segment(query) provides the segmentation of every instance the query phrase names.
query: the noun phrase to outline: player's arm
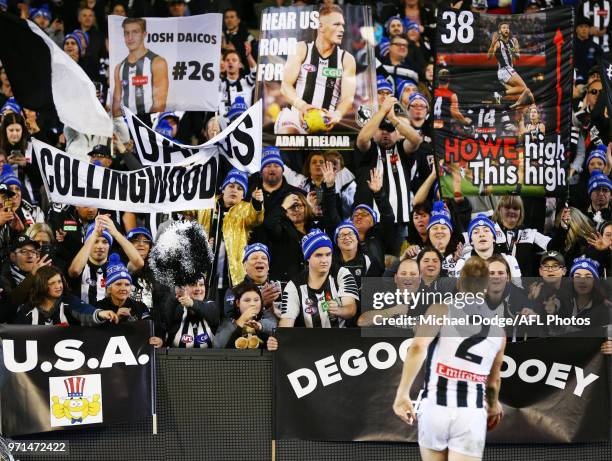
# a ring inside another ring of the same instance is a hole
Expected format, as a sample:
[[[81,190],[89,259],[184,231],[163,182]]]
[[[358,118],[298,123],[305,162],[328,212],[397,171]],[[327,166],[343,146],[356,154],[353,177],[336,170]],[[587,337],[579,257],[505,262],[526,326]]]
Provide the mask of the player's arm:
[[[283,80],[281,86],[281,93],[286,99],[288,103],[303,113],[313,106],[308,104],[297,96],[295,87],[299,74],[302,61],[305,57],[307,48],[305,42],[298,42],[296,49],[296,53],[293,55],[289,55],[283,71]]]
[[[335,111],[330,113],[331,119],[330,124],[333,125],[341,121],[344,115],[352,109],[353,105],[356,88],[356,63],[354,57],[348,53],[344,53],[342,78],[341,85],[341,92],[340,99]]]
[[[169,85],[168,74],[168,69],[166,60],[159,56],[153,60],[152,67],[152,72],[154,85],[152,91],[152,96],[153,102],[150,111],[153,112],[161,112],[165,111]]]
[[[491,59],[493,56],[499,45],[498,42],[498,36],[497,32],[494,32],[492,37],[492,41],[488,51],[487,54],[487,59]]]
[[[494,360],[487,380],[485,393],[487,405],[488,420],[487,423],[488,429],[491,429],[497,425],[503,416],[503,410],[500,402],[499,401],[499,394],[501,383],[501,368],[503,361],[506,342],[506,338],[503,336],[501,346]]]
[[[512,53],[514,57],[518,59],[520,56],[520,47],[517,39],[513,37],[511,40],[512,46]]]
[[[419,371],[426,357],[428,348],[434,338],[438,335],[440,328],[435,320],[425,325],[418,325],[415,337],[407,352],[400,381],[393,406],[394,411],[397,416],[405,422],[410,425],[415,421],[416,415],[410,397],[410,390],[415,378]],[[434,304],[428,308],[425,316],[443,317],[448,314],[448,309],[446,305]]]
[[[451,97],[451,104],[450,108],[451,116],[458,121],[464,125],[471,125],[471,119],[463,116],[459,109],[459,103],[458,98],[455,93]]]
[[[122,87],[119,75],[120,64],[115,66],[114,77],[113,99],[112,104],[112,113],[114,117],[122,116],[121,107]]]

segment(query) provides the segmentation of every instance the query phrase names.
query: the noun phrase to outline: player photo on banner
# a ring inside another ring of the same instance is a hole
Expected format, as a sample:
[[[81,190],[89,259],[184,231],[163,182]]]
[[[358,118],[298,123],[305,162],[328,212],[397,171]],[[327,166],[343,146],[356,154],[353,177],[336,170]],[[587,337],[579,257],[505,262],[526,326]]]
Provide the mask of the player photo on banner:
[[[436,152],[442,166],[439,173],[441,193],[446,197],[470,195],[555,195],[561,192],[567,185],[566,169],[569,163],[572,84],[573,11],[568,7],[520,15],[498,15],[480,14],[469,11],[442,11],[438,17],[433,116]]]
[[[122,105],[139,114],[168,111],[217,111],[219,95],[219,61],[221,41],[221,14],[207,14],[178,18],[128,18],[112,15],[108,17],[109,36],[110,88],[113,116],[120,116]]]
[[[370,7],[349,5],[322,5],[297,7],[267,8],[262,12],[257,77],[257,97],[262,98],[264,106],[264,143],[277,146],[284,150],[352,149],[365,114],[369,114],[376,102],[372,20]]]

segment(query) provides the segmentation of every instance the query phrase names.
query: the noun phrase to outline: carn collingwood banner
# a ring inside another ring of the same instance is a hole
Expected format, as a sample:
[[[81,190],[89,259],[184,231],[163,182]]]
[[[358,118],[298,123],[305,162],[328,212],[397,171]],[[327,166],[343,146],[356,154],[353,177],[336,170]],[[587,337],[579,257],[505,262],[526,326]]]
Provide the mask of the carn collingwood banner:
[[[120,115],[121,104],[138,113],[162,112],[170,110],[189,111],[216,111],[219,103],[219,61],[222,29],[221,25],[222,15],[216,13],[186,17],[166,18],[128,18],[112,15],[108,18],[110,81],[110,89],[114,115]]]
[[[187,160],[180,164],[145,167],[134,171],[117,171],[80,160],[38,140],[32,139],[32,147],[48,196],[52,202],[65,204],[139,213],[149,213],[154,212],[167,213],[175,211],[210,208],[213,206],[216,189],[216,179],[218,168],[217,155],[210,155],[206,158],[198,157],[197,161]]]
[[[404,358],[413,339],[376,336],[367,337],[358,329],[326,329],[278,328],[277,333],[279,348],[274,357],[274,377],[275,439],[295,439],[341,441],[417,441],[417,425],[410,427],[394,415],[392,406],[400,379]],[[488,434],[488,441],[516,443],[561,443],[608,440],[610,420],[609,407],[610,391],[605,357],[599,350],[603,340],[595,338],[558,337],[518,343],[508,343],[502,369],[501,399],[505,415],[500,425]],[[421,370],[412,388],[411,395],[416,409],[419,404],[423,379]],[[549,425],[541,421],[555,421]]]
[[[0,388],[2,432],[3,436],[11,436],[52,431],[84,426],[88,427],[142,419],[152,413],[151,347],[148,342],[151,332],[150,322],[136,322],[99,328],[13,325],[0,325],[2,357],[0,373]]]
[[[131,136],[134,141],[137,154],[142,165],[165,165],[181,163],[188,159],[193,162],[219,154],[224,155],[233,166],[250,174],[259,172],[261,163],[261,100],[257,102],[219,134],[204,144],[193,146],[176,143],[153,130],[149,127],[127,108],[123,108]]]
[[[370,112],[376,101],[374,53],[373,48],[374,37],[370,6],[343,5],[266,8],[262,13],[258,60],[257,93],[264,103],[264,143],[275,145],[284,150],[299,150],[352,149],[360,127],[357,114]]]
[[[443,164],[440,180],[442,194],[446,197],[491,194],[556,195],[566,186],[571,116],[573,31],[573,10],[569,7],[527,14],[513,15],[498,15],[480,14],[469,11],[442,11],[438,17],[436,69],[433,113],[436,153]]]

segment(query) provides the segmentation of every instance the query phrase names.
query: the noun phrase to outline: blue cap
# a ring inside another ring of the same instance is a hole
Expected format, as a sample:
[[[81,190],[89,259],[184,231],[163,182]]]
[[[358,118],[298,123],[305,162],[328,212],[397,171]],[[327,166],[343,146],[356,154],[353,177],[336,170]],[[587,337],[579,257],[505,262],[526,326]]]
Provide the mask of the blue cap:
[[[4,104],[0,110],[0,113],[4,114],[5,112],[10,110],[12,112],[19,114],[23,111],[21,107],[17,102],[14,97],[11,97],[6,100]]]
[[[432,211],[430,215],[430,219],[427,228],[428,231],[433,225],[439,224],[446,225],[452,233],[453,229],[452,221],[450,213],[445,209],[443,200],[434,202]]]
[[[608,176],[602,173],[597,170],[594,170],[588,182],[588,193],[591,194],[595,190],[602,187],[607,187],[612,192],[612,182]]]
[[[8,8],[8,0],[0,0],[0,10],[2,11],[6,11]]]
[[[21,182],[12,167],[9,163],[5,163],[2,168],[2,171],[0,177],[0,183],[5,184],[8,186],[12,185],[16,185],[21,189],[23,189],[23,186]]]
[[[374,224],[378,224],[379,220],[379,217],[377,212],[375,211],[369,206],[365,204],[360,204],[356,206],[355,205],[353,213],[354,212],[359,209],[363,209],[367,211],[372,216],[374,223]]]
[[[248,110],[248,107],[242,96],[237,96],[231,106],[227,114],[228,120],[233,121],[246,111]]]
[[[76,29],[71,33],[79,37],[81,44],[83,49],[88,47],[90,41],[88,32],[86,32],[80,29]]]
[[[496,234],[495,225],[486,215],[482,214],[478,214],[470,223],[468,229],[468,234],[470,243],[472,239],[471,235],[476,227],[484,226],[489,228],[493,235],[494,241]]]
[[[599,146],[591,152],[587,158],[586,164],[588,168],[589,163],[594,159],[597,158],[603,161],[604,164],[604,168],[607,164],[606,151],[606,146],[601,145],[603,146]]]
[[[400,99],[403,93],[408,87],[410,85],[417,87],[418,87],[418,85],[416,81],[412,79],[403,79],[398,83],[397,88],[397,97]]]
[[[599,279],[599,263],[592,259],[584,256],[580,256],[574,260],[570,270],[570,276],[573,276],[575,272],[579,269],[585,269],[591,272],[595,278]]]
[[[116,253],[114,253],[109,256],[106,273],[106,286],[109,286],[115,282],[121,280],[127,280],[132,284],[132,279],[126,266],[120,259],[119,255]]]
[[[387,90],[388,91],[392,93],[393,93],[393,87],[389,81],[379,74],[377,77],[377,91]]]
[[[242,262],[246,262],[250,255],[256,252],[263,252],[267,257],[269,263],[271,258],[268,247],[264,244],[260,243],[254,243],[245,247]]]
[[[402,25],[404,29],[405,27],[405,23],[399,15],[397,15],[389,17],[385,23],[384,27],[388,34],[390,31],[390,26],[393,21],[399,21]],[[404,31],[405,33],[405,28]]]
[[[73,39],[76,43],[79,50],[79,54],[83,52],[83,45],[80,37],[76,35],[73,33],[68,33],[70,34],[66,34],[63,41],[63,45],[65,45],[65,44],[68,39]]]
[[[333,247],[331,239],[324,232],[319,229],[313,229],[312,231],[303,237],[301,242],[304,259],[308,260],[313,253],[318,249],[327,247],[331,250]]]
[[[126,239],[130,240],[137,235],[143,235],[147,238],[152,241],[153,239],[151,232],[146,228],[144,227],[137,227],[130,230],[126,235]]]
[[[87,228],[85,237],[85,241],[88,240],[91,235],[92,235],[95,228],[95,224],[94,223],[90,224],[89,224],[88,228]],[[113,239],[110,233],[106,230],[104,230],[101,236],[105,238],[108,242],[111,247],[113,243]]]
[[[267,146],[263,148],[260,172],[266,165],[274,163],[278,164],[280,167],[284,169],[284,163],[281,156],[279,147],[274,146]]]
[[[239,170],[235,168],[232,168],[226,177],[221,187],[222,192],[228,184],[236,183],[242,187],[245,193],[248,189],[248,177],[246,173]]]
[[[426,96],[421,93],[417,91],[418,92],[413,92],[409,97],[409,105],[413,103],[415,101],[422,101],[429,109],[429,102]]]
[[[40,16],[45,18],[51,21],[52,17],[51,13],[48,8],[48,5],[44,4],[41,8],[37,9],[34,8],[30,10],[30,17],[32,20]]]
[[[407,32],[411,30],[415,30],[420,32],[420,28],[418,24],[418,23],[409,20],[405,20],[404,23],[404,28],[405,32]]]
[[[167,112],[162,112],[158,117],[158,123],[163,120],[169,118],[174,118],[178,121],[180,118],[175,112],[169,111],[165,111]]]
[[[156,132],[167,138],[173,139],[173,129],[167,120],[164,119],[159,121],[156,126],[155,131]]]
[[[359,233],[357,229],[353,223],[349,220],[348,219],[343,221],[336,227],[334,234],[334,241],[337,245],[339,232],[343,229],[349,229],[354,232],[355,236],[359,242]]]

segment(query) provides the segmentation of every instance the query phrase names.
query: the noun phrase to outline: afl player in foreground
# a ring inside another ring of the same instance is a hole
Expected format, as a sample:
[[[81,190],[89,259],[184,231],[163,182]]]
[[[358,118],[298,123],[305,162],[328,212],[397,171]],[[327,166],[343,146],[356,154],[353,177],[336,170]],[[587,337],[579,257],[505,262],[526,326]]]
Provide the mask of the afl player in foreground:
[[[467,327],[473,329],[481,329],[475,334],[459,334],[457,327],[447,326],[421,325],[417,329],[415,338],[407,353],[401,379],[393,406],[394,413],[410,426],[417,418],[410,396],[410,389],[415,377],[426,359],[424,385],[418,419],[418,439],[422,460],[427,461],[473,461],[482,459],[487,428],[491,429],[497,425],[504,414],[498,398],[500,386],[500,370],[503,360],[506,339],[502,329],[477,326]],[[487,286],[489,273],[487,263],[481,258],[475,255],[464,264],[458,284],[458,291],[465,293],[483,293]],[[493,314],[483,300],[481,303],[465,304],[465,314],[480,314],[489,317]],[[445,305],[433,304],[425,315],[448,319],[453,309]]]
[[[275,134],[307,134],[302,124],[304,115],[311,109],[322,109],[329,119],[327,123],[328,130],[338,123],[348,111],[352,109],[356,86],[356,66],[354,56],[340,48],[345,30],[345,23],[342,9],[336,5],[324,5],[319,10],[319,26],[316,39],[312,42],[298,42],[295,54],[289,56],[284,68],[281,93],[292,107],[282,109],[275,123]]]
[[[504,98],[516,102],[509,107],[512,109],[528,106],[534,102],[533,95],[523,80],[513,67],[514,58],[520,58],[520,51],[518,42],[516,38],[512,37],[510,30],[510,23],[506,21],[501,21],[498,25],[498,31],[493,33],[492,41],[488,51],[488,60],[495,56],[498,63],[498,79],[504,86],[506,90]],[[501,98],[496,91],[495,98],[499,104]]]
[[[119,64],[115,67],[114,74],[113,117],[121,116],[121,105],[126,106],[136,113],[142,113],[161,112],[165,111],[169,85],[168,76],[168,69],[166,60],[160,56],[145,48],[144,43],[147,35],[145,18],[126,18],[122,24],[124,40],[129,52],[128,56]]]

